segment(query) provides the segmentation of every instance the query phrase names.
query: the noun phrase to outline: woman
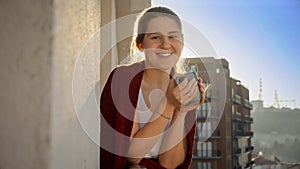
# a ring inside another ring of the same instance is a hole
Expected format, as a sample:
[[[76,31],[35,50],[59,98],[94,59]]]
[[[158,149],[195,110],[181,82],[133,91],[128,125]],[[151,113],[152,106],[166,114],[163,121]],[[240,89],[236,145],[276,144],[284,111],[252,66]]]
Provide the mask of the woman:
[[[132,46],[144,54],[146,60],[127,66],[122,66],[117,68],[112,71],[103,90],[100,103],[101,117],[101,138],[100,166],[105,169],[126,168],[133,168],[137,166],[142,166],[149,169],[176,168],[181,168],[188,169],[191,162],[195,129],[195,113],[193,110],[201,104],[204,100],[204,91],[201,80],[197,80],[193,79],[189,81],[185,78],[181,83],[175,84],[175,78],[183,76],[179,74],[178,62],[184,45],[182,31],[182,25],[180,19],[174,12],[167,8],[163,7],[152,7],[143,12],[137,22],[137,35],[134,39]],[[186,105],[197,95],[197,90],[201,90],[202,98],[199,102],[191,105]],[[113,128],[115,132],[111,132],[109,128]]]

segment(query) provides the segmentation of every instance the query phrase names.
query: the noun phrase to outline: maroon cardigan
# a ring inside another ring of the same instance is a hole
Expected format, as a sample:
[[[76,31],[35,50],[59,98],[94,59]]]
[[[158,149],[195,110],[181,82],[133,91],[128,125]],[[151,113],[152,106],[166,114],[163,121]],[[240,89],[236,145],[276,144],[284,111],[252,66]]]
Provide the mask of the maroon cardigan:
[[[101,114],[100,149],[100,169],[125,169],[130,165],[126,156],[130,143],[129,137],[132,129],[135,109],[136,109],[139,91],[145,67],[143,61],[129,66],[122,66],[117,68],[112,71],[101,94],[100,107]],[[190,129],[186,137],[188,145],[188,151],[184,163],[176,168],[181,169],[188,169],[190,165],[192,157],[195,129],[195,111],[190,111],[186,117],[186,128]],[[156,159],[141,159],[140,165],[145,167],[148,169],[163,169],[164,167],[160,166]],[[115,133],[120,133],[120,135]]]

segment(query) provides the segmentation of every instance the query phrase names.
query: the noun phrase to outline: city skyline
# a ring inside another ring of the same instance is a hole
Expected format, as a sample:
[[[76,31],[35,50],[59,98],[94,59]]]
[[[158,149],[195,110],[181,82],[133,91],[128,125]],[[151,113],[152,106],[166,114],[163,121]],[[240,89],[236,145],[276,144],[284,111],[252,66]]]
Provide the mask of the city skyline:
[[[189,1],[171,0],[152,0],[152,5],[156,6],[161,5],[169,7],[175,11],[184,21],[189,23],[196,27],[209,41],[217,54],[217,58],[224,58],[228,61],[231,72],[231,76],[241,80],[242,85],[248,88],[250,92],[250,100],[254,100],[258,99],[259,91],[259,79],[262,78],[262,97],[266,106],[273,106],[275,90],[277,91],[278,100],[288,100],[297,99],[296,108],[300,106],[300,87],[299,68],[296,66],[300,59],[300,51],[299,47],[300,41],[300,20],[296,17],[300,15],[300,1],[296,0],[280,1],[274,1],[266,0],[262,2],[258,1],[251,1],[247,0],[242,2],[235,0],[228,2],[216,1],[210,2],[201,0],[199,1],[193,0]],[[183,53],[183,57],[193,57],[193,53],[186,50]],[[294,103],[281,103],[281,106],[286,106],[294,108]],[[185,39],[186,42],[191,42],[191,39]],[[189,32],[184,32],[185,36],[186,37]]]

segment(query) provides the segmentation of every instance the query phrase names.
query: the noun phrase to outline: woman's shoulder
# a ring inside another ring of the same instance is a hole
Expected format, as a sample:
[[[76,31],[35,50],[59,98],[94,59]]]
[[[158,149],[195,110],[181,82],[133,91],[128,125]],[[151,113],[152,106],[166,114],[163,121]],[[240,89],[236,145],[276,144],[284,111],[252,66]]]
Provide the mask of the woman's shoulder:
[[[114,68],[112,72],[115,73],[119,74],[123,76],[127,76],[129,75],[131,76],[132,74],[136,74],[144,70],[145,66],[144,67],[144,62],[142,61],[140,62],[139,62],[131,64],[124,65],[120,65],[115,68]]]
[[[144,66],[144,61],[140,61],[142,62],[138,62],[130,64],[125,64],[119,65],[114,69],[126,70],[130,70],[128,71],[132,70],[135,70],[142,69],[146,66]]]
[[[120,82],[124,82],[128,80],[132,80],[135,77],[142,77],[142,76],[136,76],[138,75],[142,75],[142,73],[144,69],[144,62],[138,62],[128,65],[120,65],[113,69],[110,74],[108,80],[110,81],[114,81],[119,83]]]

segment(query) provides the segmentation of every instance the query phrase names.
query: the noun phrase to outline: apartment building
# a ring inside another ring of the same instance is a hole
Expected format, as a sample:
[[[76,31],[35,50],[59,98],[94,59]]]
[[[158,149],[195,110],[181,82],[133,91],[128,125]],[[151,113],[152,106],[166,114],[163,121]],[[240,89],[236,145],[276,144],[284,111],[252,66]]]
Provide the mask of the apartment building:
[[[204,104],[197,109],[197,129],[195,137],[195,144],[193,160],[191,169],[242,169],[251,168],[253,161],[251,161],[251,154],[253,147],[251,144],[251,138],[253,137],[253,133],[251,130],[251,124],[254,122],[250,115],[250,111],[253,107],[249,101],[249,90],[245,87],[237,80],[230,77],[229,64],[227,60],[209,57],[207,58],[188,58],[188,64],[192,72],[193,71],[197,71],[198,75],[202,78],[205,86],[208,87],[206,94],[206,100]]]

